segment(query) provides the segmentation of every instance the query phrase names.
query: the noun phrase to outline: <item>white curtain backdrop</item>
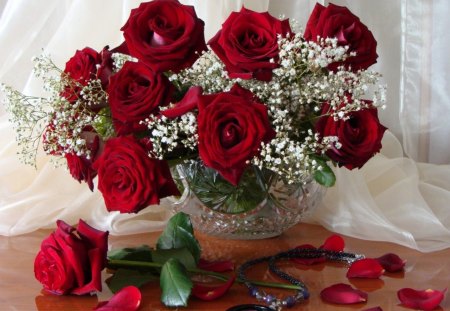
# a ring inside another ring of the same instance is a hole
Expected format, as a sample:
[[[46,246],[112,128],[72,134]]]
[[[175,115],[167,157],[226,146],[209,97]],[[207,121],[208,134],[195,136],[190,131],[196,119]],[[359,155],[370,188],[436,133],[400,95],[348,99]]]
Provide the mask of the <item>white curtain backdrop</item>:
[[[381,72],[388,87],[388,108],[380,113],[381,122],[390,129],[383,141],[383,151],[359,170],[337,169],[337,185],[328,191],[324,202],[308,221],[318,223],[335,232],[371,240],[390,241],[424,251],[430,251],[450,247],[450,145],[447,140],[450,135],[450,101],[448,89],[450,66],[450,43],[446,32],[450,27],[448,0],[393,0],[325,1],[321,4],[333,3],[349,7],[372,31],[378,42],[379,61],[372,69]],[[75,51],[86,46],[99,50],[105,45],[116,46],[123,40],[119,29],[126,21],[131,9],[138,6],[141,1],[121,0],[108,1],[107,6],[103,0],[0,0],[0,82],[10,85],[28,94],[42,95],[40,82],[32,76],[32,57],[40,54],[43,48],[61,68]],[[58,217],[74,224],[81,217],[93,225],[117,235],[162,229],[170,213],[165,201],[161,206],[148,208],[136,215],[122,215],[106,212],[102,198],[98,191],[91,193],[85,185],[78,185],[63,168],[54,169],[47,156],[40,154],[38,158],[38,170],[22,165],[17,158],[13,131],[4,109],[0,104],[0,235],[16,235],[46,227],[53,227]],[[195,6],[197,13],[206,23],[206,38],[213,36],[231,11],[240,9],[242,5],[257,11],[269,11],[275,16],[282,14],[304,25],[315,3],[310,0],[224,0],[204,1],[186,0],[181,2]]]

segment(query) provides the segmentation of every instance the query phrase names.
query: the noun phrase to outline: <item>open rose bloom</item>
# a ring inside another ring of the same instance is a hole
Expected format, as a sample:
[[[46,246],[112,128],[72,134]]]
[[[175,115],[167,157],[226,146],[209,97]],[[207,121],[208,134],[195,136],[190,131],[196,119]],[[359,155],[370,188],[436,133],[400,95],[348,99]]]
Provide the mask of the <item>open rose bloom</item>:
[[[101,271],[106,267],[106,259],[108,232],[100,231],[89,226],[88,224],[81,220],[76,228],[71,227],[66,223],[61,220],[57,222],[57,229],[44,240],[34,262],[34,269],[36,278],[43,286],[45,290],[51,293],[60,295],[65,294],[72,294],[81,295],[93,293],[102,289]]]
[[[227,18],[218,32],[206,43],[204,36],[204,23],[197,15],[193,6],[181,4],[178,0],[153,0],[134,7],[122,28],[124,42],[116,48],[106,47],[98,51],[89,47],[80,47],[68,61],[62,73],[46,80],[53,95],[43,101],[48,107],[39,111],[47,116],[40,121],[44,149],[48,154],[66,159],[70,173],[77,181],[86,183],[94,192],[96,187],[102,193],[107,210],[133,214],[151,205],[159,204],[162,198],[181,194],[171,174],[174,163],[196,162],[217,173],[227,184],[225,188],[232,189],[243,184],[252,185],[250,178],[275,176],[287,184],[303,184],[312,177],[323,186],[333,186],[335,179],[331,163],[350,169],[360,168],[381,149],[381,140],[386,129],[378,120],[378,108],[385,105],[384,87],[378,85],[379,74],[368,69],[377,59],[376,42],[370,30],[346,8],[331,4],[327,8],[317,3],[303,33],[296,31],[288,19],[279,19],[266,12],[255,12],[244,7]],[[39,75],[46,76],[56,68],[45,56],[37,59]],[[22,104],[11,97],[11,106]]]

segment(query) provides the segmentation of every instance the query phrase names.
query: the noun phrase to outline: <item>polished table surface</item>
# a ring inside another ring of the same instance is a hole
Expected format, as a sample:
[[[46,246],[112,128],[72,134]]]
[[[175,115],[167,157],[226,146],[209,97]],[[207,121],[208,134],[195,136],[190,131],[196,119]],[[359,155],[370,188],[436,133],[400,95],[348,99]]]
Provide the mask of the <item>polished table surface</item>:
[[[431,253],[422,253],[390,243],[366,241],[344,236],[346,244],[346,251],[364,254],[368,257],[378,257],[389,252],[394,252],[407,261],[404,272],[384,275],[379,279],[374,280],[364,279],[351,280],[346,278],[346,268],[342,264],[332,263],[320,264],[308,267],[286,263],[279,264],[286,271],[306,283],[311,292],[310,300],[288,310],[312,310],[316,311],[337,310],[364,310],[368,308],[379,306],[384,310],[412,310],[400,306],[396,293],[400,288],[409,287],[417,289],[435,289],[442,290],[450,286],[450,249]],[[111,295],[105,283],[103,291],[96,296],[56,296],[45,293],[38,282],[34,279],[33,262],[42,240],[50,233],[47,229],[29,234],[13,237],[0,237],[0,310],[68,310],[72,311],[93,309],[99,301],[108,300]],[[200,234],[196,235],[201,244],[203,257],[210,260],[232,259],[237,265],[251,258],[274,254],[305,243],[320,246],[331,233],[319,226],[303,224],[299,224],[278,237],[264,240],[246,241],[222,240],[205,236]],[[367,302],[353,305],[335,305],[322,302],[319,295],[321,289],[337,283],[345,283],[369,293]],[[204,302],[191,297],[188,308],[179,308],[179,310],[225,310],[234,305],[255,302],[247,293],[246,288],[240,284],[235,284],[226,295],[212,302]],[[142,244],[153,245],[160,233],[149,233],[140,235],[118,236],[111,236],[109,240],[110,249],[142,245]],[[159,301],[160,292],[158,283],[152,283],[142,288],[143,300],[139,310],[175,310],[165,308]],[[266,266],[261,264],[249,273],[250,277],[268,281],[280,281],[268,271]],[[450,310],[450,298],[447,294],[437,310]],[[279,290],[274,292],[281,296],[292,294],[290,290]],[[103,279],[109,277],[105,270]],[[272,293],[272,288],[266,290]]]

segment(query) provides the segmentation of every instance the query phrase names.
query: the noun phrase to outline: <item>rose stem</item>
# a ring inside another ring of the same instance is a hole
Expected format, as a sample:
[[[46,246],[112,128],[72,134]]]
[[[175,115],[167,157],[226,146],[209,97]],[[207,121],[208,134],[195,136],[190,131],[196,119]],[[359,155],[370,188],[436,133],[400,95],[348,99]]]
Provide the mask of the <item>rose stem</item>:
[[[108,267],[113,268],[121,267],[136,268],[157,268],[161,269],[164,264],[153,262],[144,262],[136,261],[124,260],[108,259]],[[249,280],[252,284],[260,286],[277,288],[297,290],[301,289],[300,287],[292,284],[279,283],[275,282],[268,282],[253,280]],[[190,268],[186,271],[193,273],[212,276],[223,281],[227,281],[228,277],[223,274],[211,271],[204,270],[196,268]],[[243,283],[243,280],[237,278],[235,282]]]

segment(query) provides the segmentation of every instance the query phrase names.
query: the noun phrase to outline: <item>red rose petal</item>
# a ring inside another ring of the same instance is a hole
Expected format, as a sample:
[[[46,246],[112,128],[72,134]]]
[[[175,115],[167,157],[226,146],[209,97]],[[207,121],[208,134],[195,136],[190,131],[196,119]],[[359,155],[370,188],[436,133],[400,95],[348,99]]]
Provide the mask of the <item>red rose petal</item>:
[[[222,296],[227,292],[234,282],[236,277],[234,275],[228,279],[228,281],[218,286],[207,286],[197,283],[195,283],[193,288],[192,289],[192,295],[200,299],[205,301],[209,301],[214,300]]]
[[[141,301],[141,292],[137,287],[133,286],[128,286],[123,288],[114,294],[109,301],[104,301],[99,303],[93,310],[100,311],[135,311],[139,308]]]
[[[295,263],[300,264],[307,265],[311,265],[319,263],[322,263],[326,261],[326,257],[322,256],[323,257],[313,258],[291,258],[290,260]],[[305,244],[303,245],[297,246],[296,249],[315,249],[317,248],[309,244]]]
[[[406,262],[407,261],[402,259],[397,255],[392,253],[389,253],[377,258],[376,259],[386,271],[391,272],[398,272],[403,270]]]
[[[347,284],[339,283],[326,288],[321,291],[320,295],[323,300],[330,303],[343,304],[351,304],[365,302],[367,301],[368,294],[362,291],[355,289]]]
[[[417,290],[410,288],[402,288],[396,293],[403,306],[415,309],[426,310],[432,310],[436,308],[441,302],[443,300],[446,289],[442,291],[429,289],[425,290]]]
[[[326,239],[323,245],[318,248],[320,248],[325,250],[341,252],[343,251],[345,246],[345,242],[343,238],[341,236],[337,235],[332,235]]]
[[[200,95],[202,95],[203,91],[202,87],[198,86],[194,86],[189,89],[181,100],[172,107],[161,112],[161,114],[170,119],[176,118],[196,108],[198,99]]]
[[[233,262],[229,260],[221,261],[208,261],[204,259],[200,258],[199,262],[198,263],[198,268],[209,271],[218,272],[234,271],[234,266]]]
[[[361,311],[382,311],[384,310],[380,307],[374,307],[372,308],[371,308],[363,310]]]
[[[376,259],[368,258],[363,259],[353,262],[349,268],[347,274],[347,278],[378,278],[384,273],[384,269]]]

